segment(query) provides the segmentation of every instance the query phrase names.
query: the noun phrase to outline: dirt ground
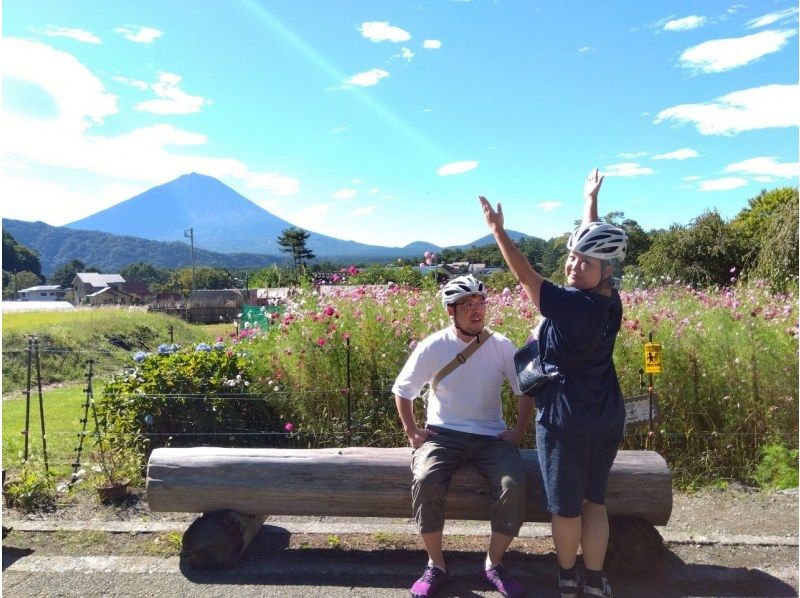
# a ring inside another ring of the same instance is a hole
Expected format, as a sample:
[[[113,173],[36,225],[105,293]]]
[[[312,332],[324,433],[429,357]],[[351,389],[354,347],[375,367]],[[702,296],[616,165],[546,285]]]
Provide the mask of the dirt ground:
[[[790,538],[798,538],[798,490],[765,491],[732,484],[728,489],[710,489],[692,493],[674,492],[672,513],[668,526],[660,527],[660,531],[702,536],[723,535],[771,536]],[[83,490],[61,498],[55,512],[26,515],[13,509],[3,509],[4,516],[13,519],[71,521],[193,521],[197,515],[182,513],[154,513],[149,510],[143,489],[135,489],[126,499],[118,503],[107,505],[100,504],[92,493]]]
[[[675,493],[673,510],[669,525],[657,528],[666,541],[667,551],[663,577],[656,581],[612,571],[612,580],[622,596],[798,596],[798,490],[766,492],[738,486],[723,490],[707,490],[691,494]],[[114,555],[118,558],[156,557],[177,558],[181,548],[181,532],[115,534],[93,530],[92,523],[127,522],[146,528],[149,522],[173,522],[187,525],[196,518],[195,514],[150,512],[142,489],[137,489],[119,504],[103,505],[86,489],[61,499],[55,512],[25,515],[12,509],[4,509],[4,526],[15,521],[54,523],[84,522],[86,527],[81,531],[29,532],[14,530],[2,543],[10,563],[27,555],[56,558],[60,555],[77,557]],[[346,518],[336,518],[335,533],[285,533],[259,534],[240,563],[237,574],[245,577],[249,566],[262,572],[271,558],[283,559],[287,566],[316,566],[323,562],[342,570],[369,559],[377,571],[403,565],[405,571],[415,571],[423,547],[415,534],[381,532],[350,534]],[[549,536],[517,538],[506,560],[508,565],[525,573],[528,586],[550,585],[555,559]],[[485,548],[485,536],[451,535],[446,538],[446,554],[455,568],[470,566]],[[399,590],[376,592],[375,596],[407,594],[401,587],[413,573],[404,572],[402,578],[393,582]],[[341,583],[360,588],[366,581],[358,576]],[[471,592],[462,594],[457,585],[450,595],[483,595]],[[9,580],[20,579],[21,574],[11,569]],[[62,580],[41,582],[58,585]],[[306,575],[302,583],[310,583]]]

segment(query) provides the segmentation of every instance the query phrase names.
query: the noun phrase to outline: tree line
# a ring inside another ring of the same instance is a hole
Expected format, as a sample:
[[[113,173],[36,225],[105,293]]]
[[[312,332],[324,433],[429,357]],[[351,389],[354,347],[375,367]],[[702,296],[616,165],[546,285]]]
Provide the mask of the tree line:
[[[706,211],[687,225],[674,224],[668,228],[646,231],[634,220],[619,212],[607,213],[604,220],[624,229],[630,240],[624,268],[618,274],[637,281],[640,286],[676,280],[697,287],[726,286],[743,277],[764,279],[778,292],[796,288],[798,272],[798,189],[794,186],[759,192],[733,220],[727,221],[715,210]],[[327,260],[316,260],[307,243],[311,233],[293,226],[282,232],[277,241],[281,251],[292,259],[288,266],[272,265],[264,268],[234,269],[200,265],[195,268],[195,288],[208,289],[287,286],[305,280],[311,281],[319,273],[339,272],[343,265]],[[69,287],[77,272],[100,272],[100,268],[74,259],[63,263],[48,277],[43,276],[37,253],[19,243],[8,232],[3,232],[3,295],[7,297],[20,289],[46,283]],[[153,292],[172,292],[188,295],[192,287],[192,268],[167,269],[138,261],[118,271],[126,281],[146,282]],[[547,240],[535,237],[524,237],[516,243],[532,264],[546,277],[563,282],[563,264],[567,254],[566,234]],[[437,261],[444,264],[456,262],[482,263],[489,267],[504,267],[503,259],[496,244],[477,247],[443,249]],[[407,272],[422,259],[377,264],[351,281],[383,282],[418,279]],[[493,276],[492,287],[506,286],[514,282],[509,273]],[[355,264],[361,268],[370,264]]]

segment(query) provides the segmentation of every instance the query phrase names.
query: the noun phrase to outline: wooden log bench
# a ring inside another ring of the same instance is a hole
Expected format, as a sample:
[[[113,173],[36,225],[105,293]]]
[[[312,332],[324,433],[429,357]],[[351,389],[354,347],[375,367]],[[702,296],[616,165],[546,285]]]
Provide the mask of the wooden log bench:
[[[190,566],[203,567],[234,564],[269,515],[342,516],[407,518],[411,516],[411,448],[265,449],[197,447],[193,448],[158,448],[151,453],[147,474],[147,499],[153,512],[192,512],[205,514],[192,524],[184,535],[182,557]],[[672,489],[670,472],[663,458],[653,451],[620,451],[611,470],[606,502],[611,524],[609,558],[618,552],[629,569],[635,569],[636,552],[650,567],[654,557],[663,552],[661,537],[653,526],[667,524],[672,510]],[[471,466],[465,466],[455,474],[447,498],[447,518],[451,520],[487,520],[492,492],[486,480]],[[523,449],[522,454],[529,489],[526,522],[549,522],[550,516],[544,509],[538,458],[535,450]]]

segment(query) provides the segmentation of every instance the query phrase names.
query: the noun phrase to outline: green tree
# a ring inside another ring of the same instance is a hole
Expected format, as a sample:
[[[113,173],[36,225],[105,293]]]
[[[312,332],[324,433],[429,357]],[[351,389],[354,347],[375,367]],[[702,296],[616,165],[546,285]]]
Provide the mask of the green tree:
[[[308,260],[314,259],[315,255],[307,246],[307,241],[311,234],[306,231],[296,227],[291,227],[281,232],[277,240],[281,252],[291,255],[295,269],[303,268]]]
[[[651,248],[639,257],[639,264],[645,277],[659,280],[664,276],[699,286],[726,286],[730,284],[732,275],[731,268],[738,268],[741,263],[744,251],[738,235],[722,218],[716,210],[705,212],[693,221],[690,226],[672,225],[669,230],[655,233]]]
[[[207,290],[210,289],[226,289],[235,288],[235,278],[229,271],[205,266],[195,268],[195,288]],[[168,282],[163,286],[164,291],[173,292],[177,292],[187,296],[192,292],[192,268],[184,268],[171,273]]]
[[[41,278],[41,265],[38,253],[21,244],[9,233],[4,231],[2,235],[2,258],[3,270],[10,272],[20,272],[24,271],[31,272]]]
[[[94,266],[87,266],[80,260],[74,259],[58,267],[48,279],[53,284],[57,284],[63,287],[67,287],[71,286],[76,274],[80,272],[101,272],[100,269]]]
[[[791,285],[796,285],[798,269],[798,189],[794,187],[785,187],[768,191],[764,190],[757,196],[749,200],[748,207],[742,210],[731,222],[731,227],[739,236],[744,249],[742,269],[746,275],[767,280],[773,289],[784,291]]]
[[[3,271],[3,297],[11,297],[18,291],[31,287],[40,285],[42,281],[41,277],[33,272],[28,271],[14,272]]]
[[[169,281],[171,272],[167,269],[159,268],[149,263],[143,262],[139,262],[134,264],[131,264],[120,271],[120,275],[128,282],[142,282],[147,283],[151,290],[161,287]]]

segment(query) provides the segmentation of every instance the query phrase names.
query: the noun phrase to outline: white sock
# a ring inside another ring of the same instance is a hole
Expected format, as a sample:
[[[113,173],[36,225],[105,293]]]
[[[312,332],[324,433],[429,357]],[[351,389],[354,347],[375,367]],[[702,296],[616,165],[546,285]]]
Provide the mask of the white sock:
[[[487,555],[485,561],[485,569],[488,570],[495,566],[491,561],[489,554],[487,552]]]
[[[428,565],[431,566],[435,567],[443,571],[446,571],[446,567],[440,567],[440,566],[435,564],[432,560],[429,559]]]

